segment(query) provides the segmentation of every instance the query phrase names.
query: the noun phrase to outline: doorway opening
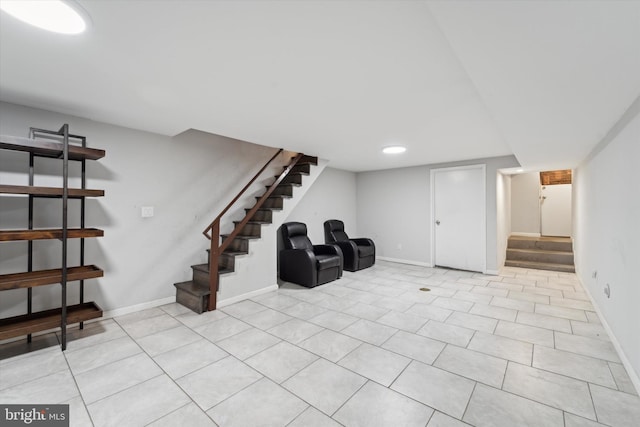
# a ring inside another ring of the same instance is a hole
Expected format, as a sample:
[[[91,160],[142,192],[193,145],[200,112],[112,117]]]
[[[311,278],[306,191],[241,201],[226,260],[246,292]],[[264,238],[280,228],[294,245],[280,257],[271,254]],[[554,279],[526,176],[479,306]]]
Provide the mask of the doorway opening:
[[[548,237],[570,237],[572,230],[572,215],[571,211],[572,199],[572,170],[559,170],[557,171],[550,171],[540,172],[540,235]]]

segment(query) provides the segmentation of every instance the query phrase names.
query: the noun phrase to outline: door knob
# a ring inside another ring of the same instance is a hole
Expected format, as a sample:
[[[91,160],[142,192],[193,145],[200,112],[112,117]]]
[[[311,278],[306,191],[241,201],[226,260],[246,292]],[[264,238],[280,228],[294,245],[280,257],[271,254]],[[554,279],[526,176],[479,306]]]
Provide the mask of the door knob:
[[[440,221],[438,220],[435,221],[436,225],[440,225]]]

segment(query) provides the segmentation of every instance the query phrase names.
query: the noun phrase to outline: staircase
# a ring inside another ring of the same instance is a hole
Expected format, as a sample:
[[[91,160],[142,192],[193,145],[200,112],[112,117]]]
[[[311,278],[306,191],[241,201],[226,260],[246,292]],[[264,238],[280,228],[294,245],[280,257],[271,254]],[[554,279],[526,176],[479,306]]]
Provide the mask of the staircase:
[[[215,309],[220,276],[234,272],[236,256],[249,254],[249,248],[250,242],[261,238],[262,226],[273,223],[273,212],[283,210],[285,199],[293,198],[293,189],[302,185],[302,177],[310,174],[311,167],[318,164],[318,158],[299,154],[292,158],[288,165],[283,167],[283,171],[274,177],[275,179],[271,184],[266,186],[262,195],[256,197],[256,203],[250,208],[246,208],[244,218],[239,221],[234,221],[234,228],[230,234],[220,234],[220,218],[235,205],[241,196],[259,177],[283,150],[279,150],[204,231],[205,236],[211,240],[211,247],[208,251],[207,264],[192,265],[192,280],[173,284],[176,288],[176,301],[198,313]]]
[[[512,236],[508,238],[507,252],[505,266],[517,267],[565,272],[575,272],[574,259],[571,238],[559,237],[536,237]]]

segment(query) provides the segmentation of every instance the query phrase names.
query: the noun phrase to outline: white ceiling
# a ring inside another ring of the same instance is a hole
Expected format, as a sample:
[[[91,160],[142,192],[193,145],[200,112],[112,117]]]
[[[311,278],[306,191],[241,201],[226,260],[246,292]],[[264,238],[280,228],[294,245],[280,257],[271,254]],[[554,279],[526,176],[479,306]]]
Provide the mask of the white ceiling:
[[[640,1],[260,1],[204,1],[200,0],[79,1],[92,18],[91,30],[80,36],[60,36],[32,28],[0,12],[0,100],[173,136],[191,128],[266,145],[318,155],[331,161],[332,167],[360,171],[514,154],[527,169],[573,168],[586,156],[640,94]],[[409,148],[404,155],[383,156],[381,147],[401,143]]]

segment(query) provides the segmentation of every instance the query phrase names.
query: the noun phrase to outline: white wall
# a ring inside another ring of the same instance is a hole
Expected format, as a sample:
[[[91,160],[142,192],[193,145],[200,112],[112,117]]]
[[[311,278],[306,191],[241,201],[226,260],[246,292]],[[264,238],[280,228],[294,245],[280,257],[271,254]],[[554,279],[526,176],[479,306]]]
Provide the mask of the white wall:
[[[505,261],[508,238],[511,232],[511,190],[512,176],[503,174],[498,172],[496,179],[497,183],[496,188],[496,207],[497,237],[497,257],[498,255],[497,268],[499,269],[504,266]]]
[[[498,169],[519,166],[514,156],[500,157],[377,171],[357,173],[357,212],[358,234],[375,239],[378,256],[419,264],[428,265],[431,257],[430,252],[431,227],[430,220],[430,169],[477,164],[486,164],[486,174],[487,240],[486,244],[487,270],[495,273],[498,267],[496,178]]]
[[[306,223],[308,231],[308,236],[314,244],[324,244],[324,221],[331,219],[341,219],[345,224],[345,230],[350,237],[358,237],[356,218],[356,173],[327,167],[322,173],[285,221],[296,221]]]
[[[640,390],[640,284],[638,277],[638,262],[640,258],[640,174],[638,170],[640,159],[640,97],[635,102],[594,151],[575,171],[573,182],[574,217],[573,224],[577,274],[591,296],[605,323],[610,329],[616,343],[626,362],[627,369],[635,382],[636,389]],[[611,290],[610,298],[606,297],[602,289],[608,284]],[[597,278],[592,276],[597,270]]]
[[[110,125],[70,116],[0,102],[0,133],[27,137],[29,126],[57,130],[63,123],[69,123],[71,132],[88,137],[88,146],[106,150],[106,158],[88,164],[88,188],[105,189],[105,197],[87,200],[87,225],[104,229],[105,237],[86,241],[86,261],[106,270],[103,278],[86,281],[86,300],[94,300],[106,311],[175,296],[173,283],[191,279],[190,265],[205,262],[208,242],[201,233],[208,224],[271,156],[275,149],[214,135],[189,132],[174,138]],[[0,183],[27,185],[28,154],[0,149]],[[7,229],[26,227],[27,198],[4,197],[0,197],[0,227]],[[0,243],[0,273],[26,271],[26,242]],[[0,300],[0,318],[26,313],[26,290],[3,291]],[[59,267],[59,243],[55,241],[36,242],[36,268]],[[59,224],[59,201],[37,200],[37,226],[55,226]],[[34,288],[34,310],[59,306],[59,288],[54,286]],[[36,159],[36,169],[52,176],[38,179],[36,185],[58,184],[58,165],[53,160]],[[155,216],[143,220],[140,216],[140,206],[155,206]],[[76,282],[69,285],[70,301],[76,301]],[[70,259],[77,259],[77,243],[72,243]],[[71,202],[72,210],[77,202]]]
[[[511,182],[511,233],[540,236],[540,207],[539,203],[540,183],[539,172],[527,173],[512,175]]]
[[[391,258],[425,264],[429,262],[429,252],[430,244],[427,224],[430,220],[429,171],[425,166],[358,173],[356,177],[357,183],[357,221],[360,235],[373,239],[376,244],[376,255],[380,257]],[[412,228],[412,224],[419,225]]]

